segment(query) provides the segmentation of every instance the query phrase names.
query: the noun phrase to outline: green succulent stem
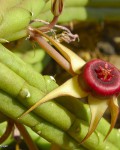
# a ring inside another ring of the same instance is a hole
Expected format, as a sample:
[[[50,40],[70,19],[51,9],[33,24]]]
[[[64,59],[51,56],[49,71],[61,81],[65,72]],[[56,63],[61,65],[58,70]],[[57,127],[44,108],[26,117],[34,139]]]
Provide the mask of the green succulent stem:
[[[110,0],[103,1],[97,0],[99,1],[91,0],[93,1],[87,0],[79,0],[81,1],[76,0],[74,1],[70,0],[66,0],[65,2],[65,6],[62,13],[59,18],[58,22],[61,23],[67,23],[73,21],[90,21],[94,22],[111,21],[116,21],[120,19],[119,15],[120,13],[120,8],[119,10],[120,4],[119,0],[114,1],[112,0],[108,1]],[[49,21],[51,20],[53,15],[52,14],[50,11],[50,3],[48,3],[42,11],[38,18],[44,20]]]
[[[84,121],[86,122],[90,122],[90,117],[91,119],[90,113],[90,109],[88,105],[86,104],[84,104],[79,100],[72,97],[66,97],[64,101],[64,98],[58,98],[57,102],[68,110],[78,118],[79,118]],[[107,132],[110,127],[110,125],[108,121],[107,121],[103,118],[102,118],[96,130],[102,134],[104,136],[105,136]],[[120,147],[119,138],[120,135],[117,129],[113,129],[115,130],[112,130],[111,134],[107,137],[107,140],[119,147]]]
[[[31,20],[36,18],[36,16],[40,14],[40,12],[44,6],[46,2],[43,0],[35,0],[37,1],[31,0],[19,0],[15,1],[13,0],[11,1],[5,0],[1,2],[0,9],[0,41],[1,43],[5,43],[10,41],[19,39],[28,35],[27,32],[27,28]]]
[[[20,119],[17,119],[25,112],[27,108],[31,106],[39,100],[45,95],[52,90],[58,86],[53,79],[47,76],[43,76],[36,72],[30,67],[26,64],[14,54],[5,48],[4,46],[0,45],[0,57],[1,61],[0,66],[1,66],[0,79],[0,100],[1,98],[0,105],[0,111],[8,117],[18,121],[23,124],[29,126],[34,131],[41,136],[52,143],[56,143],[57,144],[65,149],[70,149],[72,150],[77,149],[81,149],[81,141],[85,136],[87,132],[89,124],[88,123],[90,118],[88,108],[81,103],[78,105],[78,101],[74,98],[73,104],[79,106],[76,110],[72,111],[67,105],[66,101],[69,102],[69,107],[71,101],[67,100],[64,96],[63,105],[57,102],[51,101],[45,103],[36,109],[32,112]],[[92,134],[92,135],[86,142],[82,144],[82,148],[87,149],[91,149],[95,150],[99,146],[99,150],[106,149],[110,147],[114,150],[119,150],[120,145],[113,140],[116,135],[116,142],[118,138],[116,130],[112,132],[112,137],[109,142],[109,138],[103,143],[104,135],[102,131],[105,120],[100,125],[99,130]],[[28,70],[32,74],[28,75]],[[45,89],[43,91],[43,85]],[[82,113],[84,115],[79,115]],[[59,118],[58,116],[59,113]]]
[[[70,7],[95,7],[99,8],[104,7],[108,8],[109,7],[115,8],[120,7],[120,1],[118,0],[104,0],[106,1],[102,0],[96,0],[98,1],[94,0],[78,0],[80,1],[76,0],[72,1],[73,0],[65,0],[64,3],[65,7],[63,8]],[[44,9],[45,12],[47,10],[51,8],[50,7],[51,3],[50,0],[49,1],[46,5]]]
[[[30,113],[23,118],[18,121],[30,127],[38,134],[43,137],[47,140],[51,142],[52,142],[56,143],[62,147],[64,147],[68,148],[73,149],[77,147],[79,147],[78,146],[77,142],[70,137],[63,131],[59,129],[51,124],[45,121],[41,118],[31,113]],[[14,120],[16,120],[18,116],[22,114],[26,109],[25,107],[24,107],[14,99],[10,96],[4,92],[1,91],[0,94],[1,101],[0,106],[1,112],[2,112],[7,116],[13,119]],[[64,139],[66,141],[68,141],[68,143],[64,143]],[[58,136],[57,138],[55,137]]]
[[[20,119],[18,119],[25,111],[48,93],[54,89],[58,86],[53,79],[48,76],[43,76],[35,71],[35,70],[11,52],[1,44],[0,45],[0,108],[0,122],[7,121],[11,119],[18,122],[16,124],[24,134],[23,136],[28,139],[27,141],[28,145],[30,144],[32,139],[26,134],[26,130],[23,125],[30,127],[35,133],[44,138],[51,143],[54,143],[66,150],[106,150],[110,149],[115,150],[119,150],[120,148],[119,140],[120,134],[117,129],[113,129],[109,137],[103,142],[104,138],[109,127],[109,123],[102,118],[97,129],[91,136],[88,140],[81,144],[81,140],[84,138],[88,131],[90,116],[90,111],[89,107],[78,100],[70,98],[64,97],[61,98],[56,101],[52,100],[48,102],[43,104],[32,112],[28,114]],[[50,7],[49,2],[45,8],[40,15],[40,13],[47,0],[23,0],[25,1],[17,0],[19,1],[11,0],[11,3],[7,0],[2,2],[0,13],[0,42],[7,42],[19,39],[28,36],[28,26],[32,19],[38,18],[46,20],[51,21],[53,17],[52,13],[50,13]],[[59,23],[74,21],[101,21],[108,20],[117,21],[120,17],[120,4],[119,0],[105,0],[107,1],[99,0],[98,1],[92,0],[78,0],[66,0],[64,10],[62,14],[59,19]],[[6,128],[6,132],[8,133],[6,137],[1,137],[1,141],[5,140],[10,133],[11,128]],[[55,20],[50,28],[53,27],[57,20]],[[37,149],[33,144],[32,148]],[[40,40],[41,43],[45,41]],[[44,44],[42,48],[45,48]],[[68,70],[70,69],[68,64]]]
[[[58,18],[54,18],[52,12],[50,11],[51,5],[50,0],[47,4],[47,1],[43,0],[35,0],[37,1],[31,0],[21,0],[15,1],[13,0],[11,1],[6,0],[1,3],[0,12],[0,43],[4,43],[12,41],[28,36],[27,28],[32,20],[36,19],[36,18],[45,20],[51,22],[52,19],[54,21],[50,24],[50,28],[52,28],[57,21]],[[100,0],[97,1],[93,0],[79,0],[81,1],[76,0],[74,1],[70,0],[66,0],[65,2],[65,6],[63,11],[59,18],[59,23],[62,23],[74,21],[90,21],[97,22],[106,20],[109,21],[115,21],[119,19],[120,9],[119,10],[120,4],[119,0],[114,0],[116,1],[110,0],[111,1],[107,0],[106,1]],[[34,25],[40,27],[41,25],[42,24],[35,23]],[[46,3],[46,7],[43,9],[45,5]],[[48,31],[49,26],[49,24],[47,29]],[[42,27],[43,29],[47,27]]]

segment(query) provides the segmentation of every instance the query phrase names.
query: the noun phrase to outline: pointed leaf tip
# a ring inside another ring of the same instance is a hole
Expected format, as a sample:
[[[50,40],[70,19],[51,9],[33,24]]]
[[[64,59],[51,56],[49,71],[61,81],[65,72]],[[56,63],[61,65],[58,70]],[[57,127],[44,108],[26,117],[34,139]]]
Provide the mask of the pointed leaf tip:
[[[95,130],[98,124],[104,113],[108,107],[108,99],[102,100],[92,96],[93,95],[89,95],[88,98],[88,102],[90,107],[91,113],[91,118],[90,125],[87,135],[85,137],[81,142],[82,143],[86,141]]]
[[[26,115],[37,107],[46,102],[51,100],[52,99],[56,98],[60,96],[72,96],[76,98],[81,98],[87,96],[87,93],[80,88],[78,81],[78,76],[76,76],[70,79],[60,86],[49,93],[36,103],[23,114],[19,117],[19,119]]]
[[[118,101],[116,96],[114,96],[113,98],[112,96],[112,100],[111,98],[109,102],[109,107],[111,114],[111,123],[110,128],[107,134],[108,135],[106,135],[104,140],[106,140],[106,139],[109,135],[114,127],[118,117],[119,111]]]

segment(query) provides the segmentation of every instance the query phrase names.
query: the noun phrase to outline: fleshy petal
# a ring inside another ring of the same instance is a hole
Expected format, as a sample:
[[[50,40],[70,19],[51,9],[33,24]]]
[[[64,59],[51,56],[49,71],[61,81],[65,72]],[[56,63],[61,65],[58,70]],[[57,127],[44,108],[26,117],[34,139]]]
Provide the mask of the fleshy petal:
[[[40,30],[34,29],[34,30],[43,36],[52,43],[63,56],[68,60],[71,65],[72,70],[77,74],[81,73],[80,72],[80,69],[84,66],[86,62],[73,52],[69,49],[53,39],[42,32]]]
[[[104,113],[108,107],[108,103],[109,99],[106,99],[102,100],[92,96],[93,95],[89,95],[88,99],[89,107],[90,105],[91,115],[91,120],[89,129],[87,134],[83,140],[80,142],[82,143],[89,138],[89,137],[95,130],[98,124]]]
[[[77,55],[69,49],[56,41],[54,41],[55,44],[57,48],[60,52],[70,63],[73,71],[78,74],[80,73],[80,69],[85,65],[85,61],[82,59]]]
[[[115,95],[110,101],[109,103],[109,107],[111,114],[111,123],[110,128],[104,140],[107,138],[111,131],[114,127],[117,119],[118,117],[119,112],[119,108],[117,98]]]
[[[60,96],[68,96],[66,95],[72,96],[76,98],[79,98],[87,96],[88,93],[84,92],[80,87],[78,81],[78,76],[76,76],[70,79],[60,86],[54,90],[49,93],[36,103],[21,116],[20,115],[19,119],[30,112],[43,103],[44,103],[51,100],[52,99],[53,99]]]

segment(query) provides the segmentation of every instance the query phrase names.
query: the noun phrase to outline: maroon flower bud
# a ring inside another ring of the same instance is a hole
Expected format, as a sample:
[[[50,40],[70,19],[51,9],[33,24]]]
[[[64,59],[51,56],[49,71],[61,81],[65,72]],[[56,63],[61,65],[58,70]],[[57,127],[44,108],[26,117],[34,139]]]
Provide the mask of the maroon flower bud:
[[[52,0],[52,3],[51,10],[54,16],[59,16],[61,14],[63,7],[63,0]]]
[[[85,64],[82,75],[83,77],[82,79],[85,84],[84,89],[85,87],[87,91],[91,91],[92,93],[97,94],[101,96],[110,96],[115,95],[119,93],[120,93],[120,73],[118,69],[116,67],[109,63],[105,61],[99,59],[95,59]]]

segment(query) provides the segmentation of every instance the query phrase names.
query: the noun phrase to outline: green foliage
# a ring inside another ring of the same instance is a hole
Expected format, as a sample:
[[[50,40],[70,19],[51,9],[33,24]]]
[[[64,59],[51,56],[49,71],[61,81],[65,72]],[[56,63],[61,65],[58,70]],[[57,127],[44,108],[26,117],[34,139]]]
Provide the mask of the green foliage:
[[[35,0],[37,1],[31,0],[23,0],[25,1],[20,0],[16,1],[12,0],[11,2],[7,0],[6,1],[2,1],[1,8],[2,8],[0,12],[0,43],[7,42],[19,39],[25,36],[27,36],[27,28],[31,20],[35,18],[38,15],[45,4],[45,1],[43,0]]]
[[[53,100],[42,105],[33,111],[22,118],[18,119],[25,111],[48,93],[54,89],[58,86],[54,79],[49,75],[44,76],[40,73],[43,69],[50,59],[41,48],[35,47],[34,50],[32,46],[29,41],[22,40],[25,42],[21,42],[21,38],[25,38],[29,35],[27,30],[31,20],[37,18],[38,18],[50,21],[53,17],[50,11],[50,2],[47,0],[5,0],[0,2],[0,43],[7,43],[11,44],[13,40],[14,41],[18,40],[18,45],[14,48],[10,46],[9,51],[4,45],[0,44],[0,122],[2,123],[0,126],[0,135],[4,134],[3,133],[2,129],[6,127],[6,122],[9,118],[22,124],[27,126],[29,132],[34,141],[40,146],[45,142],[46,147],[50,148],[51,143],[54,143],[67,150],[106,150],[110,149],[115,150],[119,150],[120,146],[119,137],[120,135],[117,129],[114,129],[108,138],[104,143],[103,140],[109,127],[109,123],[103,119],[101,120],[99,125],[97,129],[86,142],[81,145],[81,141],[85,136],[88,130],[90,117],[90,111],[88,106],[83,104],[78,100],[73,98],[67,97],[58,98],[56,102]],[[108,15],[109,20],[116,20],[119,18],[120,10],[119,11],[120,4],[119,0],[110,0],[105,2],[102,0],[97,1],[70,0],[66,0],[65,4],[65,8],[59,20],[60,23],[74,21],[72,20],[82,21],[80,20],[89,21],[98,21],[104,19]],[[10,137],[4,144],[9,144],[13,142]],[[41,140],[41,136],[45,139],[50,142],[50,143]],[[46,7],[43,10],[43,6],[47,3]],[[99,9],[105,5],[106,8]],[[107,8],[112,6],[114,8]],[[34,26],[38,26],[38,24]]]

